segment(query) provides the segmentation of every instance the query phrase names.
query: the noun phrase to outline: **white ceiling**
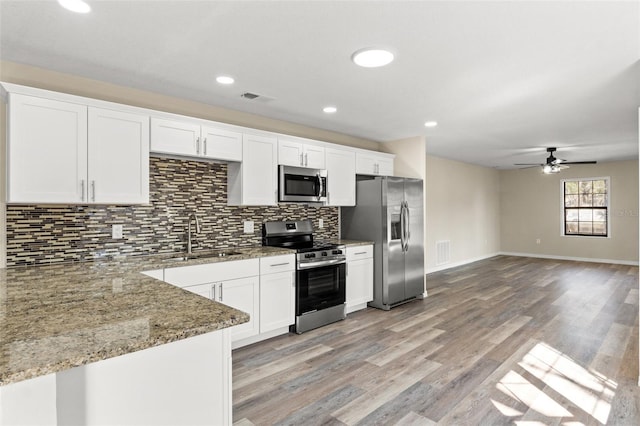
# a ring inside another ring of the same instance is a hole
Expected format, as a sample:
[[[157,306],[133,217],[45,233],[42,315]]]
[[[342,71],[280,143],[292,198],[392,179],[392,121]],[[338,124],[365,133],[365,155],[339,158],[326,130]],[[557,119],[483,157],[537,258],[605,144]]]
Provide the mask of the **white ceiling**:
[[[545,161],[547,146],[558,146],[558,157],[571,161],[595,160],[602,161],[638,158],[638,108],[640,104],[640,1],[470,2],[396,1],[88,1],[94,10],[88,15],[73,14],[59,7],[55,1],[1,1],[0,5],[0,59],[27,64],[257,114],[383,142],[419,135],[427,136],[427,153],[491,167],[510,167],[515,163]],[[349,60],[353,51],[370,46],[389,47],[397,57],[387,68],[360,69]],[[268,102],[247,101],[239,96],[246,90],[275,99]],[[213,79],[223,73],[237,78],[234,86],[219,86]],[[338,107],[337,114],[325,115],[321,109],[330,104]],[[422,125],[426,120],[437,120],[440,126],[429,130]]]

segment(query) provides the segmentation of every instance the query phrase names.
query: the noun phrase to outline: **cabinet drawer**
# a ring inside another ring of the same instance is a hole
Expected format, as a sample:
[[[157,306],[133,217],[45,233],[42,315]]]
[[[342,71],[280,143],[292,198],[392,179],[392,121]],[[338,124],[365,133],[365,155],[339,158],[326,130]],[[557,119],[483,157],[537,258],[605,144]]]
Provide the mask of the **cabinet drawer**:
[[[295,269],[295,254],[289,254],[285,255],[275,256],[260,258],[260,275],[282,272],[291,271]]]
[[[200,284],[217,282],[227,280],[259,275],[259,259],[249,259],[245,260],[230,261],[180,267],[164,269],[164,281],[177,286],[182,287]]]
[[[347,247],[346,252],[347,262],[362,259],[369,258],[373,258],[373,245],[368,245],[364,246]]]

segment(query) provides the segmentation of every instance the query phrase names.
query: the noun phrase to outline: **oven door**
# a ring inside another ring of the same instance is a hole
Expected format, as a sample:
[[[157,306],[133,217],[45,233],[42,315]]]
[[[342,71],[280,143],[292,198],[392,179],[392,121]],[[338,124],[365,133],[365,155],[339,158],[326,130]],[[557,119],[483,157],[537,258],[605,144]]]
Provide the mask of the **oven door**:
[[[296,272],[297,276],[296,287],[296,315],[299,316],[306,313],[320,310],[345,303],[345,279],[346,263],[339,263],[339,264],[299,270]]]

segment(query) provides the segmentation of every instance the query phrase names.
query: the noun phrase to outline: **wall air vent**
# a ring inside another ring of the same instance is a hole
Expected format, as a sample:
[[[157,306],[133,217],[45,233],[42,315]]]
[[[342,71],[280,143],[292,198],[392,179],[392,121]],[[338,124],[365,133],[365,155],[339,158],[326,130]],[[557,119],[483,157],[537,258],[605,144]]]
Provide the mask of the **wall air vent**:
[[[442,265],[450,262],[450,241],[448,240],[436,241],[436,265]]]
[[[249,92],[246,92],[241,95],[241,98],[252,101],[261,102],[263,103],[268,102],[275,100],[275,98],[270,97],[263,95],[258,94]]]

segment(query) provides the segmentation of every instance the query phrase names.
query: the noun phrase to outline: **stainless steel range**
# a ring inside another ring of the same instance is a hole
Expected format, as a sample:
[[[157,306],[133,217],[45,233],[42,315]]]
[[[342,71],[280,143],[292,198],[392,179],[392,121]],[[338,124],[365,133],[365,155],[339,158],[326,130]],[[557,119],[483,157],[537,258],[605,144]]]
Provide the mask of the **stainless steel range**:
[[[299,334],[307,331],[345,318],[345,291],[346,263],[345,246],[319,241],[313,241],[313,226],[310,220],[304,221],[276,221],[263,223],[262,232],[262,242],[264,246],[273,246],[294,249],[296,253],[296,323],[290,330]]]

